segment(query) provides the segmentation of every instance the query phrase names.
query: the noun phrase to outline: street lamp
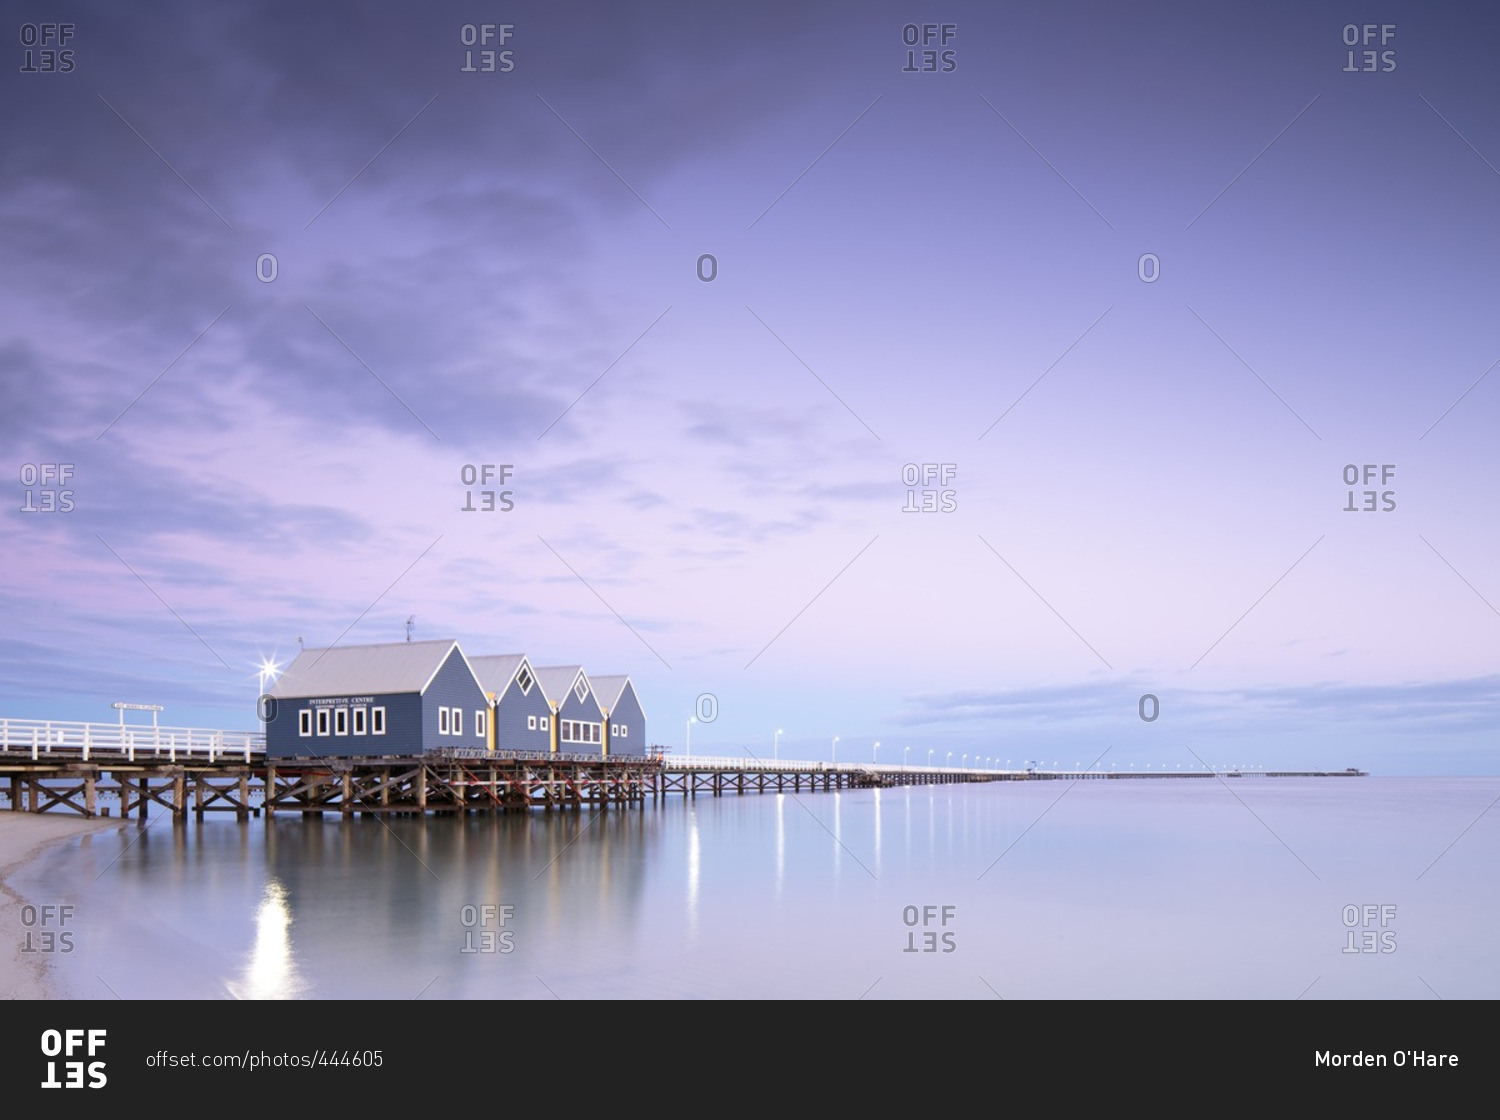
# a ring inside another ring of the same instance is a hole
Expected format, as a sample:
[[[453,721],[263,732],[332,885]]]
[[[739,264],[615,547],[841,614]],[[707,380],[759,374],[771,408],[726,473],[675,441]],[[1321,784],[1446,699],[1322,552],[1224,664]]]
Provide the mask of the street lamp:
[[[952,751],[948,751],[945,762],[945,766],[951,764]]]
[[[910,748],[908,744],[904,749],[903,758],[903,771],[907,770]]]
[[[775,734],[775,739],[773,743],[773,759],[779,761],[779,736],[785,732],[778,728]]]
[[[927,753],[928,759],[928,767],[931,768],[932,764],[932,756],[934,752],[933,749],[929,749]]]
[[[835,736],[832,741],[832,762],[836,767],[836,747],[839,737]]]
[[[872,764],[875,764],[878,760],[878,748],[880,744],[879,741],[875,741],[872,748]]]
[[[686,742],[685,757],[690,759],[691,755],[690,738],[691,726],[697,722],[696,716],[690,716],[687,721],[686,730]]]

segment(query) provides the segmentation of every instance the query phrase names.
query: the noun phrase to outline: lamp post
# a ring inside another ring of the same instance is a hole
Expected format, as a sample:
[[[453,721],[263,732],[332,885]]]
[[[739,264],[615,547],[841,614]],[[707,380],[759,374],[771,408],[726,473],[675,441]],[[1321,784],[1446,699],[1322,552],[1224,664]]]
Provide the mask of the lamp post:
[[[686,725],[686,742],[685,757],[690,759],[691,755],[690,738],[691,726],[697,722],[696,716],[690,716]]]
[[[878,763],[878,748],[880,744],[879,741],[875,741],[872,748],[872,764]]]
[[[907,769],[908,765],[910,748],[908,744],[904,749],[903,758],[903,772]]]
[[[836,747],[839,737],[835,736],[832,740],[832,762],[836,767]]]
[[[773,760],[779,761],[779,736],[784,733],[781,729],[777,729],[773,746]]]
[[[949,751],[946,755],[945,766],[949,766],[953,752]]]
[[[929,749],[927,753],[927,764],[930,769],[932,766],[932,757],[934,752],[933,749]]]

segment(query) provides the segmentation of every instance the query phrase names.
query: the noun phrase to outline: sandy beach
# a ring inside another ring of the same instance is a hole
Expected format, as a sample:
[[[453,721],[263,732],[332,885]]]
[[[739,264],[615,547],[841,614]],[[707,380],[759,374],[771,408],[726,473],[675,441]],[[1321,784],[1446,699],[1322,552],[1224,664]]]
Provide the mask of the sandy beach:
[[[22,922],[22,907],[25,900],[9,885],[9,876],[48,846],[84,833],[120,827],[122,823],[119,819],[87,819],[71,814],[40,814],[0,811],[0,999],[37,999],[56,998],[57,992],[49,983],[46,954],[22,952],[26,930]]]

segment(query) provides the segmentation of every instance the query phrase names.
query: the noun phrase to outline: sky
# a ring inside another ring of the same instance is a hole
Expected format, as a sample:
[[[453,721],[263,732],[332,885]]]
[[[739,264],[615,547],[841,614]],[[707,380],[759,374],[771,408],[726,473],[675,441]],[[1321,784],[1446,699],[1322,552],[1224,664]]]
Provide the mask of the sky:
[[[1500,13],[1420,5],[1276,4],[1259,7],[1084,4],[509,5],[486,16],[467,4],[11,6],[0,149],[0,433],[10,476],[0,548],[0,716],[112,721],[112,701],[162,704],[172,726],[253,727],[260,661],[334,643],[453,637],[468,650],[633,676],[656,743],[695,753],[1152,766],[1362,767],[1378,773],[1499,773],[1500,531],[1496,511],[1500,105],[1492,61]]]

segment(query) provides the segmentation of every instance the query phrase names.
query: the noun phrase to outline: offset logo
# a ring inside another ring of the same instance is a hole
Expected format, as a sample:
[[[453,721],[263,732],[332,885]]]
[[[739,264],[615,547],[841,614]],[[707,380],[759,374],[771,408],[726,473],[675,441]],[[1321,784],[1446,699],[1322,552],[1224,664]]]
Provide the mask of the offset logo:
[[[42,1032],[40,1043],[42,1053],[47,1059],[47,1076],[40,1087],[50,1089],[103,1088],[107,1083],[104,1060],[86,1062],[84,1058],[95,1058],[105,1045],[106,1029],[70,1029],[62,1031],[50,1029]],[[69,1060],[56,1061],[61,1057]]]

